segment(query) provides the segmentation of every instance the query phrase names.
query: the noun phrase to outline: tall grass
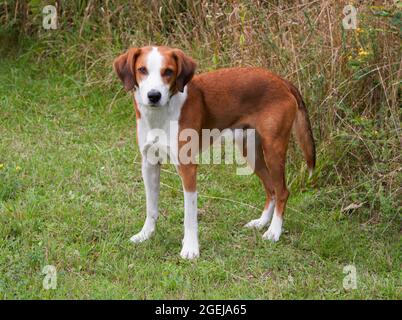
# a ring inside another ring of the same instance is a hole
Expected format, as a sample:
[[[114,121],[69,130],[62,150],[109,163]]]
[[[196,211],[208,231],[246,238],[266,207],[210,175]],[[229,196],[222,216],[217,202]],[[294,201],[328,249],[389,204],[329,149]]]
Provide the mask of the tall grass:
[[[362,220],[372,222],[395,219],[395,208],[400,211],[401,187],[401,88],[402,62],[401,58],[402,16],[400,1],[311,1],[307,0],[289,1],[282,0],[268,1],[181,1],[177,0],[145,1],[90,0],[56,1],[59,17],[57,30],[42,29],[42,8],[48,1],[28,1],[15,0],[0,2],[0,49],[2,55],[15,55],[19,61],[30,60],[45,68],[47,63],[60,64],[60,72],[72,72],[86,83],[87,90],[97,87],[123,94],[111,68],[113,58],[128,47],[156,44],[180,47],[199,61],[199,72],[225,67],[245,65],[266,67],[295,83],[300,89],[307,103],[318,147],[318,168],[311,182],[313,187],[325,187],[329,205],[339,206],[352,213],[355,207]],[[292,188],[304,187],[305,181],[304,171],[300,170],[301,156],[292,144],[288,159],[288,180]],[[358,30],[346,30],[342,29],[343,7],[353,2],[358,9]],[[111,109],[116,107],[111,100]]]

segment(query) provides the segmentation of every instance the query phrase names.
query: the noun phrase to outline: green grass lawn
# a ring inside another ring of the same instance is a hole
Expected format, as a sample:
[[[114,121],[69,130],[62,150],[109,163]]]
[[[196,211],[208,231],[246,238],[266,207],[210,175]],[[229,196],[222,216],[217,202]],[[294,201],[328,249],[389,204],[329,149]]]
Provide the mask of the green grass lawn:
[[[317,183],[299,190],[292,185],[281,241],[274,244],[262,240],[263,231],[255,231],[243,228],[244,224],[260,215],[265,200],[263,190],[256,176],[236,176],[234,166],[201,166],[199,172],[199,216],[201,256],[197,261],[184,261],[179,256],[183,231],[183,198],[180,181],[173,166],[163,167],[160,209],[161,214],[156,233],[147,243],[134,245],[128,239],[142,228],[145,216],[145,195],[141,177],[140,158],[135,141],[135,117],[130,96],[120,91],[89,87],[78,75],[60,73],[61,69],[33,63],[1,60],[0,68],[0,297],[7,299],[45,298],[80,299],[86,298],[105,299],[197,298],[222,299],[300,299],[311,298],[348,299],[401,298],[401,248],[398,206],[384,195],[384,207],[389,209],[385,218],[374,222],[359,215],[341,211],[342,190],[334,186]],[[45,290],[42,285],[44,276],[41,271],[46,264],[57,267],[57,289]],[[353,264],[357,271],[357,290],[343,290],[344,266]],[[289,167],[288,176],[298,175],[303,163],[299,162]]]

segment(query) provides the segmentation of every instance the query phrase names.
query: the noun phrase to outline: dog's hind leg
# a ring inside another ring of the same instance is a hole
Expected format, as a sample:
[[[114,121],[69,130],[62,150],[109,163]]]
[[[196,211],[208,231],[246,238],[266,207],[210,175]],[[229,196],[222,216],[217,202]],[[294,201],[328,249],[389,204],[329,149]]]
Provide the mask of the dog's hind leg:
[[[286,152],[282,145],[279,146],[274,143],[264,143],[264,153],[269,155],[264,157],[265,158],[274,190],[275,194],[275,208],[271,223],[266,233],[264,233],[263,238],[274,242],[278,241],[282,231],[283,216],[287,200],[290,192],[287,189],[285,181],[285,156]]]
[[[256,117],[256,129],[260,137],[264,157],[269,178],[270,186],[274,190],[275,206],[271,223],[266,233],[264,233],[263,238],[275,242],[279,240],[282,232],[283,217],[287,200],[289,196],[289,192],[286,186],[285,176],[286,154],[289,140],[297,108],[296,100],[290,96],[279,101],[276,101],[275,104],[267,105],[263,112]]]
[[[265,206],[260,218],[252,220],[244,226],[247,228],[253,228],[260,229],[267,225],[270,221],[274,210],[275,202],[274,197],[274,193],[266,165],[264,157],[263,149],[261,143],[260,138],[257,134],[255,144],[255,156],[253,157],[247,153],[247,145],[244,140],[243,136],[235,138],[236,144],[249,164],[253,169],[255,174],[259,177],[264,187],[266,194],[266,201]],[[250,160],[254,158],[254,161]]]
[[[248,228],[261,229],[265,226],[271,221],[274,210],[275,205],[275,201],[273,197],[270,201],[267,201],[267,203],[260,217],[261,218],[251,220],[251,221],[244,225],[244,227]]]
[[[285,134],[281,137],[274,134],[272,136],[268,133],[263,136],[262,140],[262,144],[264,152],[264,156],[270,179],[271,184],[274,190],[275,204],[274,214],[273,215],[272,220],[267,232],[263,236],[263,238],[275,242],[279,240],[282,230],[283,217],[287,200],[289,195],[289,192],[286,186],[285,177],[285,166],[287,146],[290,132],[289,134]]]
[[[142,163],[142,174],[144,182],[146,195],[146,219],[142,229],[139,233],[131,237],[131,241],[135,243],[143,242],[151,237],[155,230],[156,223],[159,214],[158,209],[158,204],[160,189],[160,164],[152,164],[148,162],[144,157]]]

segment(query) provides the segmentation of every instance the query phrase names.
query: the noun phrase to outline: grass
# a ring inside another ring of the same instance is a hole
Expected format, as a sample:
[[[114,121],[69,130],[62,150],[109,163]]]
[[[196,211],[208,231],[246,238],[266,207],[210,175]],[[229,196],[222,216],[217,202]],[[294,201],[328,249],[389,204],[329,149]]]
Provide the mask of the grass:
[[[385,1],[380,5],[375,1],[243,1],[239,2],[159,0],[153,2],[108,0],[100,8],[94,0],[58,1],[58,30],[42,29],[42,9],[46,1],[12,0],[0,5],[0,183],[0,297],[5,299],[104,298],[148,299],[152,298],[339,299],[402,299],[401,185],[402,51],[402,14],[400,1]],[[113,59],[128,47],[161,44],[182,48],[199,62],[198,72],[231,66],[261,66],[280,74],[300,88],[308,108],[317,144],[317,168],[312,179],[307,181],[305,165],[293,141],[288,152],[287,179],[291,193],[285,218],[285,232],[277,244],[262,241],[262,232],[243,229],[244,224],[260,215],[264,202],[264,192],[255,176],[236,176],[234,166],[200,166],[198,182],[201,257],[195,262],[183,261],[179,256],[183,231],[183,199],[180,182],[172,166],[165,166],[162,173],[161,214],[155,237],[140,245],[133,245],[128,239],[141,229],[145,216],[145,196],[140,170],[140,157],[135,141],[135,117],[130,96],[124,92],[111,67]],[[358,8],[358,30],[344,30],[341,25],[343,7],[351,2]],[[56,265],[58,278],[56,290],[44,290],[42,269],[47,265]],[[357,290],[343,289],[343,267],[354,264],[357,272]]]
[[[0,162],[3,166],[0,171],[0,296],[4,299],[122,299],[181,298],[194,299],[303,299],[307,298],[330,299],[401,299],[401,274],[400,207],[394,202],[395,196],[379,191],[371,197],[357,193],[358,200],[370,201],[377,197],[380,202],[381,217],[356,213],[360,210],[342,211],[344,193],[352,191],[329,184],[317,183],[299,188],[298,183],[292,184],[282,239],[275,244],[261,240],[262,233],[243,228],[244,223],[259,216],[264,203],[264,192],[255,176],[235,176],[235,166],[201,166],[199,177],[199,208],[201,257],[194,263],[179,258],[182,237],[183,201],[180,182],[173,167],[167,165],[162,173],[161,215],[155,236],[146,243],[134,245],[127,240],[140,229],[145,218],[145,196],[141,178],[139,153],[135,143],[135,116],[129,95],[98,87],[87,88],[84,76],[68,71],[61,73],[60,66],[47,63],[46,67],[23,60],[4,59],[0,66]],[[356,290],[346,291],[342,286],[344,265],[356,265],[358,281]],[[44,290],[42,268],[49,264],[57,267],[57,290]],[[300,176],[301,161],[289,167],[288,180]]]

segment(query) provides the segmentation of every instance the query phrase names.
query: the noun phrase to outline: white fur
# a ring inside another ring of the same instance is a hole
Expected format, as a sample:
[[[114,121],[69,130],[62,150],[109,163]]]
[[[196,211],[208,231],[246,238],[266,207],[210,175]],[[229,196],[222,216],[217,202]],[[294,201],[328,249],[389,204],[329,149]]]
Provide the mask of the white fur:
[[[274,213],[272,221],[267,231],[268,232],[264,232],[263,239],[268,240],[272,240],[270,241],[276,242],[278,241],[282,232],[282,225],[283,221],[282,217],[278,214],[276,208]]]
[[[268,224],[272,217],[274,210],[275,204],[275,200],[272,199],[268,206],[262,213],[261,217],[258,219],[252,220],[244,226],[247,228],[250,228],[261,229]]]
[[[147,151],[150,145],[154,145],[154,147],[165,151],[171,158],[173,163],[177,163],[178,145],[178,122],[182,107],[187,97],[187,87],[185,87],[183,92],[179,92],[172,96],[166,105],[155,107],[141,104],[139,94],[136,90],[135,97],[142,118],[137,119],[137,125],[139,145],[142,156],[146,158],[147,156]],[[154,140],[158,140],[157,144]]]
[[[185,210],[184,219],[184,231],[183,246],[180,254],[182,258],[187,259],[193,259],[199,256],[198,228],[197,213],[197,192],[188,192],[184,191],[184,212]]]
[[[152,235],[155,230],[156,223],[159,214],[158,209],[158,202],[160,190],[160,164],[152,165],[144,158],[142,162],[142,174],[144,182],[146,194],[146,219],[142,229],[139,233],[131,237],[130,240],[135,243],[143,242],[148,239]]]
[[[146,194],[146,219],[142,230],[137,234],[133,236],[130,240],[137,243],[146,240],[151,236],[155,229],[158,216],[158,205],[160,185],[160,163],[156,163],[149,159],[151,147],[162,150],[171,158],[172,162],[177,163],[178,155],[178,122],[181,112],[182,107],[187,98],[187,87],[184,88],[183,92],[178,92],[169,99],[169,89],[163,82],[160,76],[160,70],[163,60],[163,56],[158,52],[157,48],[153,48],[148,57],[147,63],[148,75],[145,80],[141,81],[138,88],[135,92],[135,99],[140,113],[140,117],[137,121],[137,127],[138,141],[142,157],[142,172]],[[181,253],[181,257],[191,259],[199,256],[197,222],[197,197],[196,193],[185,193],[185,234],[183,242],[183,249]],[[159,106],[150,106],[148,100],[147,93],[152,89],[160,91],[162,96]]]
[[[152,90],[160,91],[161,95],[161,100],[159,101],[159,105],[162,106],[166,105],[169,99],[169,85],[164,82],[161,75],[161,69],[163,64],[164,58],[162,54],[157,50],[159,48],[153,47],[151,51],[147,57],[146,66],[148,74],[146,76],[138,85],[138,89],[136,90],[137,96],[137,101],[142,105],[149,105],[148,92]]]

